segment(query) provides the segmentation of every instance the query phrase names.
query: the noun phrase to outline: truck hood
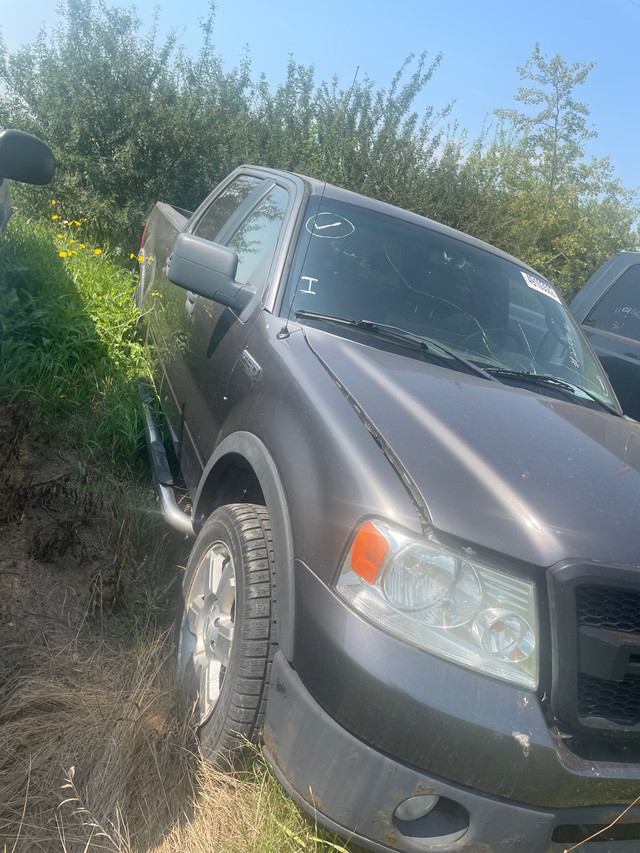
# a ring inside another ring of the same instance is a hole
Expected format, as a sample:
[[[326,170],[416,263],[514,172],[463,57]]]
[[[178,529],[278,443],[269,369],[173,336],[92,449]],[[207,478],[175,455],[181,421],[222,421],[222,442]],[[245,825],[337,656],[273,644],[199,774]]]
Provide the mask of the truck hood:
[[[353,405],[364,413],[414,481],[434,528],[467,541],[544,567],[565,560],[585,560],[640,566],[640,423],[529,390],[516,388],[379,349],[308,327],[304,333],[310,348],[347,393]]]

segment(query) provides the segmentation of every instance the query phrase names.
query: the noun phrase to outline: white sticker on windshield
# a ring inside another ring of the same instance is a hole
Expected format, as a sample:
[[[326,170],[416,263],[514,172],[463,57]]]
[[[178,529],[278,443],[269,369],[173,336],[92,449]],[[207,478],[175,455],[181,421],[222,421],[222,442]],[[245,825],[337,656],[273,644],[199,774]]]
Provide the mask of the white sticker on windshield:
[[[520,270],[528,286],[533,289],[550,297],[558,302],[561,301],[558,295],[550,284],[535,276]]]

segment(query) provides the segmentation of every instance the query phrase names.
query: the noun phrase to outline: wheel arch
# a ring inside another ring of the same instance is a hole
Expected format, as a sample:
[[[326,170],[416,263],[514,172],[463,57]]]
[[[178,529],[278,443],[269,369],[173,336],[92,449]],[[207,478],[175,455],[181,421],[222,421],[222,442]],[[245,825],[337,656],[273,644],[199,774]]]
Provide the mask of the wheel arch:
[[[217,447],[206,465],[193,501],[193,518],[196,532],[217,507],[224,504],[242,502],[263,504],[267,509],[271,523],[275,560],[277,610],[278,644],[289,661],[293,658],[295,604],[293,548],[289,512],[284,488],[275,462],[263,442],[254,434],[244,431],[239,431],[226,437]]]

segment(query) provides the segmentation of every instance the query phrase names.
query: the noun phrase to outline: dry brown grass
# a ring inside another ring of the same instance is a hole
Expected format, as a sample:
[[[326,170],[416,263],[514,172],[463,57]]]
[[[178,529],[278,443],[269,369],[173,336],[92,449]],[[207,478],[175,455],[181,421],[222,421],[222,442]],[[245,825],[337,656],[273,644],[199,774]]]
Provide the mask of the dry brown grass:
[[[275,781],[257,750],[245,772],[225,773],[204,764],[199,756],[196,739],[188,724],[188,710],[181,706],[174,680],[173,654],[163,636],[118,649],[100,640],[91,653],[78,646],[62,648],[34,647],[25,653],[24,674],[12,677],[0,691],[0,850],[4,853],[183,853],[259,853],[349,853],[358,849],[323,831],[297,809]]]
[[[259,756],[244,774],[226,775],[204,766],[174,683],[174,652],[154,628],[169,625],[187,545],[160,526],[148,486],[138,480],[140,415],[131,376],[148,368],[135,335],[129,276],[102,262],[52,268],[58,249],[43,229],[14,217],[0,252],[0,288],[6,297],[17,287],[21,297],[0,300],[3,327],[0,408],[0,853],[227,853],[343,850],[342,843],[320,833],[283,793]]]
[[[199,774],[200,790],[195,808],[190,820],[177,822],[166,839],[153,853],[251,853],[341,853],[356,853],[361,849],[319,827],[298,809],[274,779],[270,770],[261,758],[256,757],[255,763],[245,774],[237,775],[224,774],[202,763]]]
[[[176,820],[189,815],[197,775],[193,735],[185,721],[188,717],[180,707],[165,644],[161,637],[132,649],[111,649],[102,642],[91,654],[75,648],[32,648],[27,654],[27,674],[9,679],[0,692],[0,845],[16,853],[59,849],[74,853],[79,850],[152,849]],[[62,788],[72,775],[73,788]]]

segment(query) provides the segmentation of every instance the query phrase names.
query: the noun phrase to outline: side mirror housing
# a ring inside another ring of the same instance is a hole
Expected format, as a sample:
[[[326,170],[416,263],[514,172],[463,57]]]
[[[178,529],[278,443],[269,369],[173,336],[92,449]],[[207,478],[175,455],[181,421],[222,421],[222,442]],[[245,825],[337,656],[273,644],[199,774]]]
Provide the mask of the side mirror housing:
[[[36,137],[30,134],[15,130],[2,130],[0,134],[0,179],[8,179],[21,182],[42,185],[49,183],[53,178],[55,170],[55,160],[52,151],[46,144]]]
[[[255,295],[255,291],[247,285],[236,282],[235,278],[238,265],[238,254],[231,249],[188,233],[182,233],[177,236],[172,255],[169,260],[167,274],[170,281],[179,286],[231,308],[240,314]]]

